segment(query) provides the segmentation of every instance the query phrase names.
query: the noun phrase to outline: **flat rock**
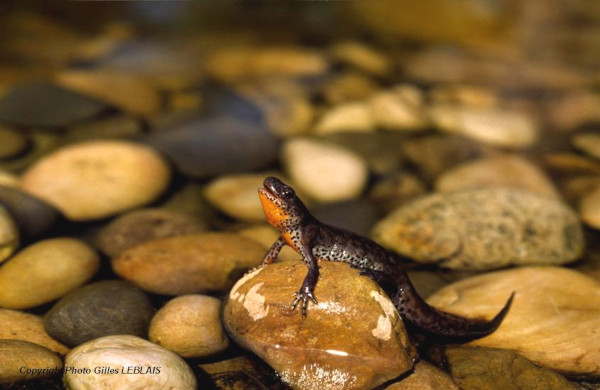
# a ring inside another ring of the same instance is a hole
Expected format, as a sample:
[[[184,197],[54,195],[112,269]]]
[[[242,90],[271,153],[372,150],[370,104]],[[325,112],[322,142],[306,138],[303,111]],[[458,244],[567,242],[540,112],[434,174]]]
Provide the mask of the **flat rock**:
[[[0,263],[1,263],[8,259],[16,250],[19,246],[20,240],[19,230],[12,216],[4,206],[0,206]]]
[[[65,355],[70,349],[53,338],[45,331],[43,324],[43,320],[40,316],[20,311],[4,309],[0,309],[0,321],[3,325],[0,329],[0,339],[10,339],[21,340],[40,345],[52,351],[61,355]]]
[[[62,216],[58,210],[49,204],[17,188],[13,188],[5,186],[0,186],[0,204],[6,208],[16,223],[22,236],[26,238],[37,238],[47,233],[55,224],[61,220]]]
[[[282,157],[283,163],[293,183],[302,191],[316,200],[324,202],[332,202],[357,198],[365,187],[368,176],[368,169],[363,159],[349,150],[330,143],[309,139],[300,138],[287,141],[283,146]]]
[[[13,125],[31,127],[63,127],[94,117],[104,110],[107,106],[93,99],[73,92],[46,81],[30,81],[16,85],[0,98],[0,121]]]
[[[295,388],[310,389],[335,388],[373,388],[411,369],[416,357],[415,347],[408,338],[401,320],[393,305],[377,284],[368,278],[358,276],[359,272],[342,263],[324,262],[320,264],[320,277],[314,293],[319,304],[309,304],[307,316],[303,319],[299,308],[291,311],[290,306],[293,294],[301,284],[306,272],[306,267],[301,261],[288,261],[259,268],[244,276],[232,289],[223,312],[223,321],[230,335],[241,345],[257,354],[278,372],[282,380]]]
[[[437,192],[451,192],[471,188],[504,187],[518,188],[556,199],[560,199],[560,195],[555,187],[546,174],[538,167],[526,159],[516,155],[504,155],[506,156],[489,157],[466,162],[452,168],[439,177],[435,184]]]
[[[459,390],[459,388],[454,381],[448,374],[423,360],[417,362],[412,373],[408,376],[400,381],[392,384],[384,389],[386,390],[437,390],[441,389],[452,390]]]
[[[8,340],[0,339],[0,384],[12,384],[18,382],[51,377],[60,374],[63,365],[62,360],[55,353],[44,347],[26,341],[18,340]]]
[[[600,323],[600,283],[578,272],[558,267],[525,267],[505,271],[499,271],[465,279],[447,286],[428,298],[429,303],[442,310],[462,316],[478,316],[491,318],[512,292],[516,293],[511,309],[498,329],[489,336],[473,341],[468,345],[512,350],[537,364],[570,376],[591,377],[598,378],[600,374],[600,339],[596,336]]]
[[[145,79],[134,73],[127,73],[110,70],[70,70],[59,73],[56,77],[56,82],[64,87],[80,93],[84,95],[91,96],[112,106],[117,107],[126,112],[139,116],[150,116],[157,113],[161,106],[161,98],[159,94],[152,85],[147,78]]]
[[[117,275],[134,283],[149,292],[168,295],[176,295],[212,291],[226,291],[242,273],[260,263],[265,253],[264,248],[253,240],[229,233],[199,233],[185,236],[157,239],[143,243],[124,252],[118,257],[112,260],[112,268]]]
[[[511,148],[524,148],[532,146],[538,140],[538,127],[536,122],[529,116],[522,112],[491,108],[464,107],[440,104],[432,107],[430,111],[431,118],[436,127],[449,133],[460,134],[478,141],[497,146]]]
[[[191,369],[183,359],[168,350],[141,338],[129,335],[113,335],[92,340],[73,349],[67,356],[65,360],[65,367],[71,367],[84,370],[79,373],[65,370],[63,377],[63,382],[68,389],[76,390],[105,388],[110,389],[122,388],[138,390],[147,389],[166,389],[195,390],[197,385],[196,379]],[[101,366],[104,371],[96,368]]]
[[[99,257],[90,247],[83,242],[72,238],[55,238],[36,242],[20,251],[0,268],[0,283],[3,287],[0,291],[0,307],[12,309],[26,309],[50,302],[64,295],[88,281],[97,271],[99,267]]]
[[[199,218],[188,215],[180,212],[159,208],[149,208],[145,209],[136,210],[125,213],[103,227],[98,236],[97,240],[99,248],[110,257],[115,257],[124,251],[137,245],[144,242],[159,238],[173,237],[202,232],[207,230],[206,224]]]
[[[566,205],[558,201],[521,190],[509,188],[491,188],[430,195],[416,200],[398,209],[377,224],[372,235],[377,241],[399,253],[423,263],[435,263],[443,267],[457,269],[491,269],[511,265],[542,264],[563,264],[577,259],[585,249],[582,228],[577,215]]]
[[[352,102],[341,104],[331,108],[323,114],[314,127],[314,133],[318,135],[324,135],[339,132],[371,132],[375,130],[375,123],[372,116],[369,105],[362,102]]]
[[[156,199],[166,188],[170,181],[170,169],[160,155],[152,149],[141,144],[123,141],[91,141],[64,147],[44,157],[26,171],[23,175],[21,185],[25,191],[53,205],[63,212],[70,220],[81,221],[103,218],[136,207],[144,205]]]
[[[44,318],[44,328],[52,337],[69,346],[73,347],[93,339],[104,336],[118,334],[128,334],[145,337],[154,310],[148,297],[141,289],[127,282],[110,280],[90,284],[73,291],[58,301],[46,314]]]
[[[415,87],[408,85],[401,85],[392,89],[381,92],[373,96],[369,101],[371,114],[376,125],[380,128],[388,130],[413,132],[425,130],[429,122],[424,105],[424,97],[421,91]]]
[[[264,213],[257,195],[257,189],[261,187],[265,178],[269,174],[238,174],[236,175],[223,176],[209,183],[204,190],[204,196],[211,205],[220,211],[233,218],[250,222],[255,222],[264,220]]]
[[[172,351],[185,358],[194,358],[211,356],[226,349],[229,345],[229,341],[222,327],[220,317],[220,309],[221,303],[219,299],[204,295],[184,295],[175,298],[165,304],[154,316],[151,321],[148,333],[149,340]]]
[[[534,390],[557,389],[574,390],[579,388],[568,381],[561,375],[552,371],[538,366],[513,351],[485,348],[449,347],[445,352],[452,376],[462,390],[495,389],[518,390],[523,389]]]
[[[274,162],[277,157],[278,143],[274,135],[264,125],[258,125],[223,116],[206,119],[201,119],[171,130],[149,135],[146,142],[163,152],[170,158],[178,171],[187,176],[194,178],[204,178],[231,173],[254,171],[262,168]]]

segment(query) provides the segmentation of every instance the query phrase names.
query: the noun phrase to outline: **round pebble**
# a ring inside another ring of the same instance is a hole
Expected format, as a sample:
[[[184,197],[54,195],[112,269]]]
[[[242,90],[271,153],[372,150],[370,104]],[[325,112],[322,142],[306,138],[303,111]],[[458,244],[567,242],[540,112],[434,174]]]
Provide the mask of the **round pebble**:
[[[134,283],[149,292],[168,295],[176,295],[212,291],[226,291],[243,272],[259,264],[265,253],[264,247],[252,240],[230,233],[200,233],[192,235],[152,240],[136,246],[124,252],[118,257],[112,260],[112,268],[117,275]]]
[[[116,334],[128,334],[145,337],[154,310],[148,297],[141,289],[127,282],[110,280],[87,285],[68,294],[58,301],[44,317],[44,328],[52,337],[69,346],[73,347],[99,337]]]
[[[0,384],[11,384],[24,381],[51,377],[57,375],[59,375],[63,366],[62,361],[55,353],[44,347],[26,341],[18,340],[8,340],[0,339]]]
[[[203,295],[183,295],[175,298],[165,304],[155,315],[152,319],[148,333],[149,340],[172,351],[185,358],[191,358],[206,357],[225,350],[230,344],[221,325],[220,316],[220,301],[216,298]]]
[[[538,167],[524,158],[514,155],[504,155],[506,156],[490,157],[470,161],[459,165],[445,172],[435,183],[436,190],[440,192],[449,192],[472,188],[499,187],[507,187],[523,189],[544,196],[560,199],[560,195],[555,187],[546,174]]]
[[[573,136],[572,141],[573,146],[578,149],[592,157],[596,158],[600,158],[600,134],[596,133],[581,133]]]
[[[393,305],[377,284],[370,279],[359,275],[359,271],[352,269],[347,264],[325,261],[320,264],[320,278],[315,290],[315,296],[319,304],[310,303],[304,319],[299,308],[289,309],[293,294],[300,286],[306,274],[306,265],[300,261],[288,261],[259,268],[241,278],[232,289],[223,312],[223,321],[230,334],[238,343],[254,352],[275,369],[283,381],[295,388],[310,389],[321,389],[335,384],[335,388],[360,388],[371,389],[411,369],[416,358],[416,349],[405,333],[404,325]]]
[[[68,389],[74,390],[97,389],[130,389],[134,390],[153,389],[166,389],[193,390],[197,388],[196,379],[191,369],[183,359],[168,350],[141,338],[129,335],[113,335],[92,340],[75,348],[66,356],[63,382]],[[68,370],[69,366],[74,369]]]
[[[367,104],[359,102],[351,102],[342,104],[334,107],[324,113],[315,126],[314,133],[320,135],[324,135],[339,132],[370,132],[375,130],[375,124],[371,113],[370,108]]]
[[[385,390],[458,390],[460,389],[452,378],[445,372],[421,359],[416,364],[412,373],[398,382],[396,382],[385,388]]]
[[[6,261],[16,250],[19,246],[20,239],[19,234],[19,230],[12,216],[4,206],[0,206],[0,263]]]
[[[209,183],[204,190],[204,194],[209,203],[215,208],[233,218],[245,221],[254,222],[264,220],[264,213],[257,195],[257,189],[261,187],[267,174],[242,174],[238,175],[224,176]]]
[[[582,219],[585,224],[595,229],[600,229],[600,185],[598,185],[584,196],[581,200],[579,207],[579,211]]]
[[[101,229],[97,239],[99,248],[106,254],[111,257],[115,257],[127,249],[131,248],[139,244],[153,239],[179,236],[201,232],[207,230],[206,225],[199,219],[180,212],[157,208],[150,208],[148,209],[136,210],[123,214]]]
[[[356,198],[362,193],[368,178],[368,171],[365,161],[353,152],[339,146],[319,141],[308,139],[294,139],[286,142],[283,147],[283,163],[293,183],[302,191],[317,201],[330,202],[345,200]]]
[[[40,345],[48,349],[61,355],[65,355],[70,349],[53,338],[45,331],[43,324],[43,320],[40,316],[20,311],[4,309],[0,309],[0,322],[2,325],[0,328],[0,339],[12,339],[21,340]]]
[[[49,232],[51,228],[57,224],[62,218],[61,214],[58,210],[42,200],[28,194],[22,190],[15,188],[4,187],[0,186],[0,204],[4,206],[13,217],[18,227],[21,234],[25,238],[38,238]]]
[[[18,155],[22,153],[26,150],[29,145],[29,140],[22,134],[12,129],[0,126],[0,159],[9,159]]]
[[[26,309],[50,302],[64,295],[70,291],[82,285],[94,275],[99,267],[99,257],[90,247],[81,241],[70,238],[57,238],[40,241],[27,247],[19,252],[0,268],[0,285],[4,287],[0,291],[0,307],[15,309]]]
[[[372,235],[379,243],[419,262],[435,263],[443,267],[458,269],[492,269],[510,265],[541,264],[563,264],[575,260],[583,253],[584,247],[583,231],[577,215],[566,205],[558,201],[521,190],[509,188],[489,188],[426,196],[398,209],[376,225]]]
[[[79,124],[69,127],[65,135],[66,140],[70,143],[98,139],[114,139],[119,138],[124,139],[131,138],[138,135],[142,132],[142,127],[140,121],[128,116],[122,115],[118,115],[94,121]]]
[[[469,345],[517,351],[522,356],[537,364],[568,375],[595,377],[600,377],[600,338],[596,336],[600,325],[600,283],[576,271],[558,267],[522,267],[510,270],[493,272],[461,280],[443,288],[428,298],[429,303],[442,310],[462,316],[492,318],[504,304],[512,292],[516,293],[512,306],[499,328],[489,336],[473,341]]]
[[[373,48],[356,41],[347,41],[336,43],[331,49],[331,54],[334,59],[342,63],[346,63],[366,72],[370,73],[376,76],[384,76],[390,73],[392,69],[392,63],[384,54]]]
[[[170,179],[170,169],[158,153],[147,147],[136,143],[121,141],[91,141],[65,147],[50,154],[41,159],[23,174],[21,186],[25,191],[44,200],[58,208],[70,219],[76,221],[92,220],[107,217],[128,209],[144,205],[156,199],[168,186]]]
[[[278,238],[281,233],[270,225],[265,223],[265,224],[252,225],[237,232],[241,236],[249,238],[264,246],[265,254],[268,250]],[[285,260],[297,259],[301,256],[290,247],[291,246],[286,245],[281,250],[278,256],[278,259]]]
[[[371,114],[376,125],[381,128],[388,130],[413,132],[424,130],[428,124],[424,103],[424,98],[420,90],[414,87],[407,85],[402,85],[393,89],[381,92],[373,96],[369,101]]]

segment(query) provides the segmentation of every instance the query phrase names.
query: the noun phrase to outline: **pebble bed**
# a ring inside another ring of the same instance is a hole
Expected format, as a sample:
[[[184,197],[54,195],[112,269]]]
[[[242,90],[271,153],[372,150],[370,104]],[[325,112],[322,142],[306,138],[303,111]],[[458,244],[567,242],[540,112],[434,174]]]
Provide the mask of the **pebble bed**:
[[[383,39],[378,26],[354,4],[369,38],[330,38],[314,45],[299,34],[274,41],[255,32],[249,39],[242,34],[182,35],[175,41],[149,37],[131,25],[112,23],[97,35],[80,32],[54,20],[28,14],[11,16],[11,36],[2,48],[10,60],[0,68],[0,385],[10,389],[160,388],[273,389],[600,389],[600,94],[597,90],[600,56],[560,62],[507,53],[492,44],[480,53],[433,44],[412,45]],[[322,262],[320,280],[306,318],[288,307],[307,269],[293,251],[285,247],[276,264],[256,269],[278,233],[266,223],[256,191],[266,176],[276,176],[293,186],[319,221],[359,233],[412,260],[417,265],[409,273],[417,289],[434,307],[467,317],[492,318],[513,291],[517,294],[505,322],[491,336],[462,345],[429,345],[406,329],[388,297],[375,283],[344,264]],[[23,32],[39,41],[29,48],[19,37]],[[385,12],[374,5],[368,10],[385,22]],[[383,35],[405,34],[392,29]]]

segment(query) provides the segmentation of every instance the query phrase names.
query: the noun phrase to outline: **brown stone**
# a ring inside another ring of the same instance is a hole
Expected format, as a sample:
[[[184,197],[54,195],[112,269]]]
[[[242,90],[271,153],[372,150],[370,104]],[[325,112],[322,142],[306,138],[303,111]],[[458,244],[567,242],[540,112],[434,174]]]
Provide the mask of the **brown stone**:
[[[26,341],[43,346],[61,355],[68,353],[69,348],[52,338],[44,329],[42,317],[32,314],[14,310],[0,309],[0,322],[2,325],[0,328],[0,339],[13,339]]]
[[[0,339],[0,384],[11,384],[17,382],[50,377],[60,374],[63,365],[62,361],[55,353],[44,347],[26,341],[18,340],[6,340]]]
[[[445,372],[422,360],[415,365],[413,373],[400,381],[392,384],[384,389],[386,390],[459,390],[459,388],[451,377]]]

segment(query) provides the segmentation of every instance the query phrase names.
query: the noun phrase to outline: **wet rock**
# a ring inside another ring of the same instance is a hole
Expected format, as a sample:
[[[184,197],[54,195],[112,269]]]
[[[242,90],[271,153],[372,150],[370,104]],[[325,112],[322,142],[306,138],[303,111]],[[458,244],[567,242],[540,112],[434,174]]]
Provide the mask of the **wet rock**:
[[[600,158],[600,133],[580,133],[573,136],[571,141],[574,147],[583,152],[596,159]]]
[[[257,194],[257,189],[261,187],[265,177],[270,176],[267,174],[239,174],[237,175],[224,176],[209,183],[204,190],[204,194],[209,203],[215,208],[233,218],[245,221],[253,222],[265,220],[264,214],[259,200]]]
[[[8,385],[17,382],[51,377],[60,374],[63,365],[61,360],[56,354],[44,347],[26,341],[18,340],[0,340],[0,384]]]
[[[71,351],[66,358],[64,366],[91,370],[88,374],[64,370],[63,381],[67,388],[75,390],[95,388],[123,388],[140,390],[153,388],[191,390],[196,389],[196,379],[191,369],[186,362],[174,353],[143,339],[129,335],[116,335],[98,338],[81,345]],[[105,371],[94,372],[95,367],[104,367]]]
[[[416,176],[406,172],[402,172],[390,176],[375,183],[368,195],[368,199],[377,207],[381,215],[386,215],[395,209],[405,204],[409,201],[425,194],[427,190],[423,182]]]
[[[222,351],[228,347],[229,341],[221,325],[219,312],[221,303],[217,298],[203,295],[183,295],[175,298],[165,304],[154,316],[150,325],[148,333],[149,340],[172,351],[185,358],[207,357]]]
[[[368,105],[360,102],[354,102],[350,103],[346,103],[333,107],[324,113],[315,126],[314,133],[320,135],[324,135],[339,132],[370,132],[375,130],[375,124]]]
[[[370,110],[376,125],[381,128],[388,130],[405,131],[411,132],[424,130],[429,122],[425,111],[423,95],[420,90],[415,87],[408,85],[401,85],[391,89],[374,95],[370,100]]]
[[[42,236],[48,232],[62,217],[58,210],[42,200],[30,195],[19,189],[0,186],[0,204],[5,207],[14,219],[22,236],[29,238],[36,238]]]
[[[4,309],[0,309],[0,321],[3,325],[0,329],[0,339],[12,339],[25,341],[45,347],[52,351],[61,355],[65,355],[70,349],[53,338],[44,330],[42,317],[32,314],[19,311]]]
[[[62,88],[54,84],[44,81],[31,81],[16,85],[0,98],[0,121],[13,125],[29,127],[63,127],[94,117],[104,110],[106,106],[98,101]]]
[[[449,105],[437,105],[430,108],[430,116],[435,125],[442,130],[451,133],[460,134],[481,142],[492,145],[510,148],[524,148],[532,146],[538,140],[538,127],[533,118],[521,112],[498,109],[487,109],[468,107],[456,107]]]
[[[514,264],[518,265],[533,264],[562,264],[575,260],[582,254],[584,247],[582,227],[576,215],[563,203],[528,192],[509,188],[492,188],[431,195],[417,200],[397,210],[380,222],[373,231],[373,235],[378,242],[419,262],[436,263],[443,267],[457,269],[492,269]]]
[[[58,301],[44,317],[44,328],[52,337],[71,347],[76,346],[99,337],[117,334],[128,334],[145,337],[154,310],[148,296],[141,290],[128,282],[108,280],[90,284],[73,291]]]
[[[298,307],[294,312],[290,310],[291,296],[301,284],[306,272],[306,266],[300,261],[290,261],[259,268],[241,278],[231,291],[223,313],[224,325],[237,342],[257,354],[276,370],[284,381],[296,388],[315,389],[331,386],[338,388],[372,388],[398,376],[413,367],[416,350],[406,335],[402,322],[392,304],[376,283],[365,277],[358,276],[358,272],[341,263],[325,262],[320,263],[320,277],[314,293],[320,304],[309,304],[307,316],[303,318]]]
[[[582,221],[587,225],[595,229],[600,229],[600,183],[581,199],[579,206],[579,212],[581,216]]]
[[[123,115],[117,115],[91,122],[70,126],[66,133],[65,137],[69,143],[100,139],[126,139],[131,138],[140,134],[142,130],[141,123],[137,120],[131,117]]]
[[[50,302],[66,294],[72,290],[82,285],[95,274],[99,267],[99,259],[96,253],[82,241],[70,238],[55,238],[36,242],[20,251],[0,268],[0,283],[3,287],[0,291],[0,307],[12,309],[26,309]]]
[[[354,153],[344,148],[325,142],[308,139],[294,139],[286,142],[283,147],[282,156],[283,163],[291,179],[299,189],[316,200],[324,202],[332,202],[357,198],[365,187],[368,176],[368,171],[364,160]]]
[[[506,156],[491,157],[474,160],[458,165],[447,171],[436,181],[435,185],[437,192],[450,192],[472,188],[503,187],[518,188],[551,198],[560,199],[560,195],[546,174],[534,164],[523,158],[516,155],[504,155]]]
[[[537,366],[528,360],[520,356],[516,352],[507,350],[482,348],[453,347],[446,349],[445,354],[448,360],[452,376],[462,390],[489,389],[529,389],[534,390],[557,389],[565,389],[574,390],[579,388],[560,375],[552,371]]]
[[[21,154],[28,148],[29,144],[28,138],[19,132],[8,127],[0,126],[0,159],[9,159]]]
[[[253,171],[264,167],[275,161],[277,156],[278,143],[276,139],[264,125],[259,126],[226,117],[218,117],[209,119],[202,119],[170,131],[152,134],[147,138],[147,142],[167,155],[182,174],[195,178],[204,178],[231,173]]]
[[[18,247],[20,242],[19,231],[13,218],[5,207],[0,206],[0,263],[1,263],[8,259],[15,251]]]
[[[578,272],[558,267],[524,267],[511,270],[495,272],[465,279],[447,286],[428,298],[429,303],[445,311],[463,316],[491,318],[505,302],[513,290],[516,294],[510,311],[498,329],[487,337],[473,341],[469,345],[512,350],[535,363],[564,374],[591,377],[600,377],[600,369],[597,363],[600,358],[600,339],[596,336],[600,323],[600,283]]]
[[[258,224],[260,225],[255,225],[242,229],[236,233],[242,236],[249,238],[264,246],[265,253],[270,248],[280,235],[279,231],[278,231],[270,225],[266,224]],[[301,256],[290,247],[286,245],[282,249],[278,256],[278,259],[285,260],[297,259]]]
[[[392,63],[384,54],[373,48],[356,41],[337,42],[330,50],[333,59],[341,63],[348,64],[355,67],[360,70],[378,76],[384,76],[390,73],[392,69]]]
[[[313,215],[320,221],[324,223],[342,228],[356,233],[360,235],[367,236],[377,221],[377,215],[375,207],[369,202],[362,200],[352,200],[325,204],[317,206],[312,210]]]
[[[170,169],[160,155],[150,148],[136,143],[121,141],[91,141],[65,147],[41,159],[23,174],[21,185],[25,191],[44,200],[59,209],[70,219],[76,221],[92,220],[107,217],[131,208],[142,206],[154,200],[165,190],[170,180]]]
[[[139,116],[151,116],[159,111],[161,104],[161,99],[158,93],[147,80],[133,73],[127,73],[110,70],[70,70],[59,73],[55,78],[58,84],[64,87],[80,93],[84,95],[91,96],[134,115]]]
[[[146,209],[136,210],[124,214],[120,216],[107,225],[103,227],[98,236],[97,242],[101,250],[110,257],[116,257],[124,251],[137,245],[144,242],[159,238],[173,237],[202,232],[207,230],[206,225],[198,218],[174,211],[158,208],[150,208]]]
[[[421,175],[426,179],[433,179],[451,167],[465,161],[479,157],[487,156],[492,153],[488,147],[466,139],[456,136],[433,135],[426,137],[409,140],[402,145],[402,150],[405,156],[411,163],[415,165]]]
[[[459,388],[451,377],[446,373],[423,360],[417,362],[414,368],[414,372],[400,381],[392,384],[384,389],[386,390],[436,390],[441,389],[454,390],[458,390]]]
[[[234,281],[245,271],[259,264],[265,253],[264,248],[252,240],[231,233],[201,233],[191,235],[153,240],[143,243],[124,252],[118,257],[112,260],[112,267],[117,275],[136,284],[147,291],[159,294],[176,295],[212,291],[223,291],[231,287]]]

